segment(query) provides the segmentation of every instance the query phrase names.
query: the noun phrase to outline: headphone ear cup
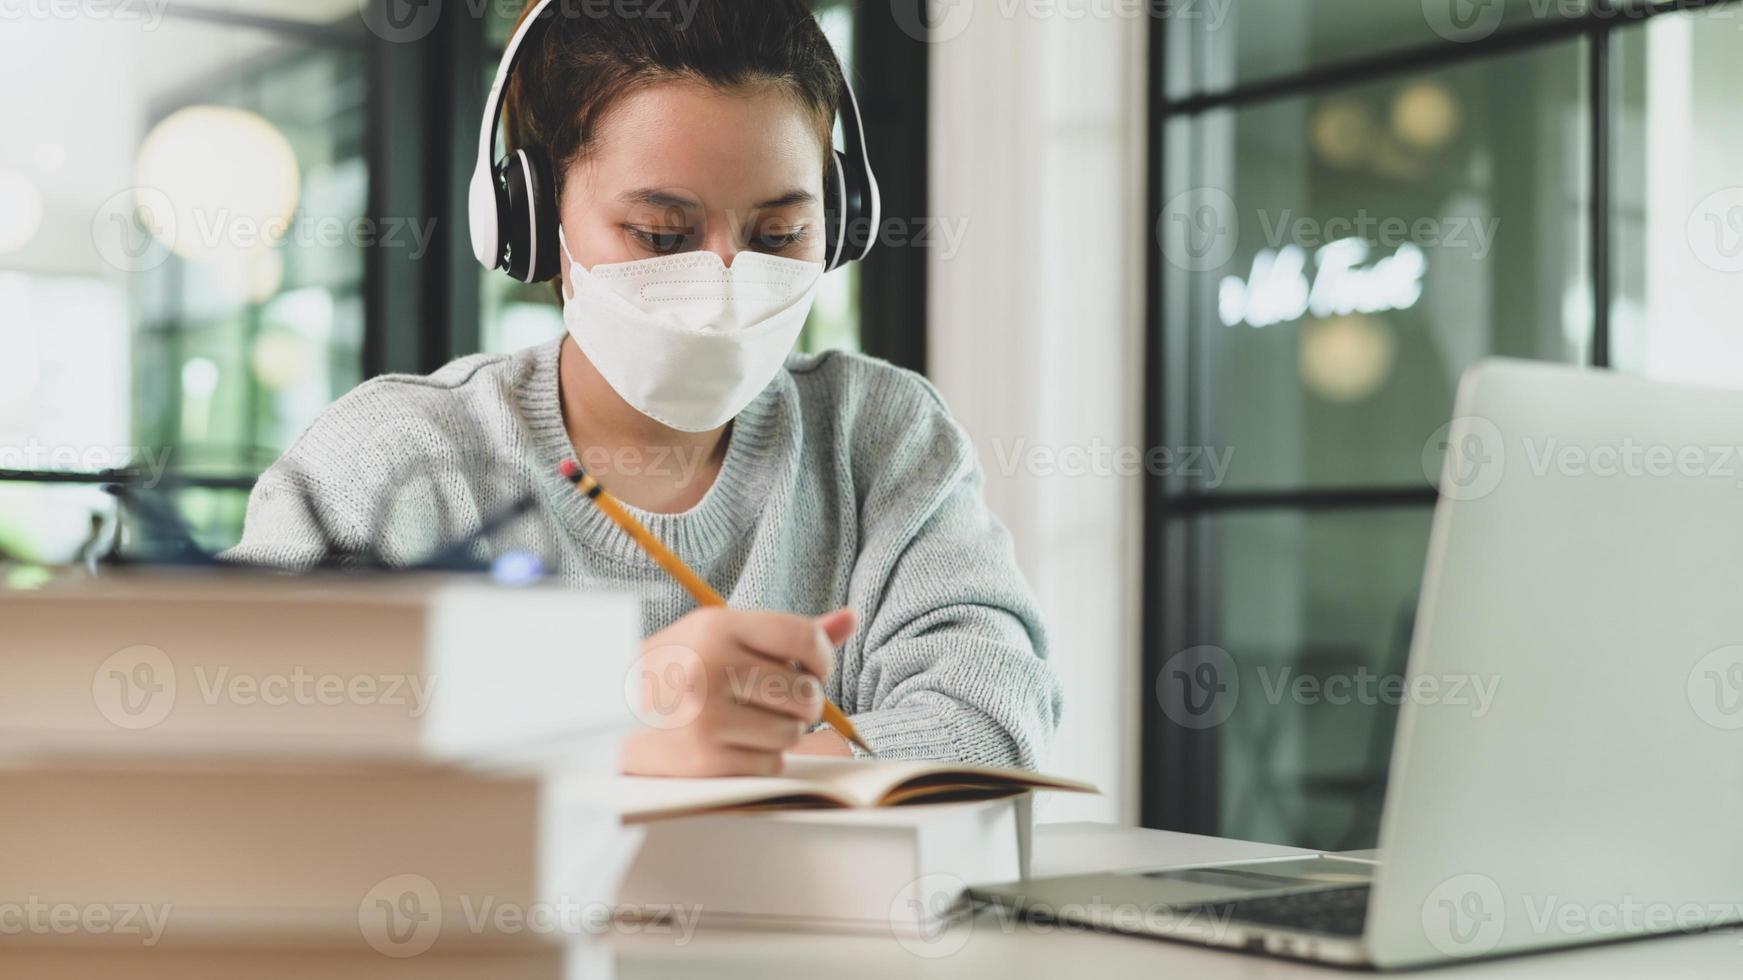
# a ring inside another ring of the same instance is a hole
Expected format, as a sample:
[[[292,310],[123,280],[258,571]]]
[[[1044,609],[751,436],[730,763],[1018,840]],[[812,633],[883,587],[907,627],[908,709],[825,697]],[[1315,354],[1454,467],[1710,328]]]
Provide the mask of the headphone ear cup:
[[[554,278],[560,270],[559,221],[553,172],[546,155],[536,146],[515,151],[504,164],[504,188],[507,199],[505,220],[503,226],[507,254],[506,271],[516,279],[526,283],[544,282]]]
[[[845,251],[843,235],[846,220],[847,202],[845,192],[845,156],[838,150],[833,150],[832,168],[826,177],[824,186],[825,230],[825,253],[824,266],[826,271],[833,271],[844,263],[842,257]]]

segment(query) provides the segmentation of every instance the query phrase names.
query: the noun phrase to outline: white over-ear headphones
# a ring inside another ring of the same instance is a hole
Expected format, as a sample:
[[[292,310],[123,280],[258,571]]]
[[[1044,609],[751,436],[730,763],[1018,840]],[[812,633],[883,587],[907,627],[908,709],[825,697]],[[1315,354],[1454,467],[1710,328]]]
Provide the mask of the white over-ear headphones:
[[[521,282],[532,283],[553,279],[561,269],[558,240],[557,176],[545,151],[539,147],[522,147],[499,162],[493,162],[507,81],[540,19],[546,16],[553,0],[540,0],[508,43],[485,105],[477,163],[469,187],[469,219],[474,255],[485,268],[503,270]],[[881,198],[866,149],[857,100],[844,72],[840,109],[845,148],[832,150],[831,172],[825,182],[826,271],[868,256],[881,220]]]

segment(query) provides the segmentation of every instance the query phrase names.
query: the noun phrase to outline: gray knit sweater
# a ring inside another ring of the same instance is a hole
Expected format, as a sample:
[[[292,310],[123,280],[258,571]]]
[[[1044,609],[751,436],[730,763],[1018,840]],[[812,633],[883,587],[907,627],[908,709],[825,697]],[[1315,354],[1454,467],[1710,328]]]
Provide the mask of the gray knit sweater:
[[[832,353],[793,356],[777,379],[734,420],[721,473],[696,508],[675,516],[631,510],[734,605],[816,615],[850,605],[861,617],[856,634],[840,651],[828,691],[882,756],[1033,767],[1041,760],[1058,722],[1061,700],[1034,602],[1013,558],[1010,538],[982,501],[982,475],[970,441],[923,378],[864,356]],[[428,376],[386,376],[367,382],[328,408],[261,479],[249,503],[244,539],[229,557],[265,564],[304,568],[334,548],[375,551],[392,564],[413,564],[532,491],[541,507],[480,547],[481,556],[516,547],[536,552],[569,587],[628,587],[644,596],[644,629],[651,635],[695,608],[692,600],[555,470],[574,451],[562,421],[556,341],[514,354],[467,356]],[[666,467],[683,479],[686,461],[652,456],[630,464]]]

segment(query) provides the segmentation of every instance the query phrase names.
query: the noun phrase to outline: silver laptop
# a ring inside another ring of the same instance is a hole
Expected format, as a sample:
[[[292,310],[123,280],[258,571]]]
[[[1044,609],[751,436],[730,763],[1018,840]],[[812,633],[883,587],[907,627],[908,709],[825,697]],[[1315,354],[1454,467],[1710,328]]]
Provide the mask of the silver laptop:
[[[1492,360],[1466,373],[1444,441],[1446,452],[1408,670],[1409,691],[1477,679],[1496,685],[1486,714],[1464,699],[1406,696],[1398,721],[1377,852],[1372,859],[1340,855],[1043,879],[973,889],[978,897],[1032,914],[1104,928],[1351,966],[1394,968],[1706,928],[1743,919],[1743,393],[1656,384],[1607,372]]]

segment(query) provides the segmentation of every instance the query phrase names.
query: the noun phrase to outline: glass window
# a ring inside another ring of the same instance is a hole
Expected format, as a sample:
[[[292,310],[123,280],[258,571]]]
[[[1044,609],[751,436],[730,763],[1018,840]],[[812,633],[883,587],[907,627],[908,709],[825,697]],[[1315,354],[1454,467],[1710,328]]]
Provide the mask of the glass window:
[[[1204,490],[1423,485],[1422,445],[1447,418],[1459,372],[1482,355],[1497,354],[1575,362],[1584,359],[1590,331],[1584,42],[1574,41],[1427,73],[1305,97],[1292,97],[1175,120],[1168,129],[1168,206],[1162,217],[1166,317],[1179,391],[1170,403],[1170,444],[1214,447],[1233,456],[1220,485],[1190,484]]]
[[[0,86],[11,93],[52,92],[54,97],[0,99],[0,127],[22,137],[0,145],[0,425],[0,469],[93,472],[127,466],[246,479],[269,463],[326,404],[361,380],[363,252],[376,230],[363,221],[367,199],[363,45],[318,31],[241,27],[180,14],[159,19],[118,15],[111,18],[15,18],[0,35]],[[9,524],[10,551],[53,557],[71,556],[86,533],[90,512],[109,504],[96,489],[10,486],[4,511],[32,516]],[[238,508],[198,506],[215,542],[228,544],[241,530]],[[357,6],[295,3],[299,22],[357,20]],[[224,5],[224,13],[291,14],[262,3]],[[174,498],[190,508],[198,492]]]
[[[1192,616],[1196,623],[1185,648],[1164,661],[1162,682],[1184,686],[1178,700],[1164,702],[1186,727],[1214,729],[1218,742],[1220,834],[1330,849],[1372,847],[1399,698],[1395,679],[1403,676],[1431,514],[1426,508],[1347,513],[1263,512],[1201,518],[1192,525],[1194,562],[1189,574],[1206,586]],[[1189,702],[1199,713],[1182,714]]]
[[[1709,10],[1664,15],[1616,37],[1615,170],[1612,210],[1615,279],[1612,309],[1611,360],[1617,368],[1661,380],[1733,386],[1743,384],[1743,334],[1736,322],[1737,301],[1743,293],[1743,180],[1737,162],[1743,155],[1743,108],[1735,96],[1743,79],[1743,15],[1734,4]]]
[[[1171,0],[1164,19],[1167,33],[1166,92],[1172,98],[1220,91],[1345,60],[1415,46],[1431,46],[1445,42],[1478,43],[1506,30],[1584,14],[1590,7],[1589,0],[1403,0],[1396,2],[1359,0]]]

